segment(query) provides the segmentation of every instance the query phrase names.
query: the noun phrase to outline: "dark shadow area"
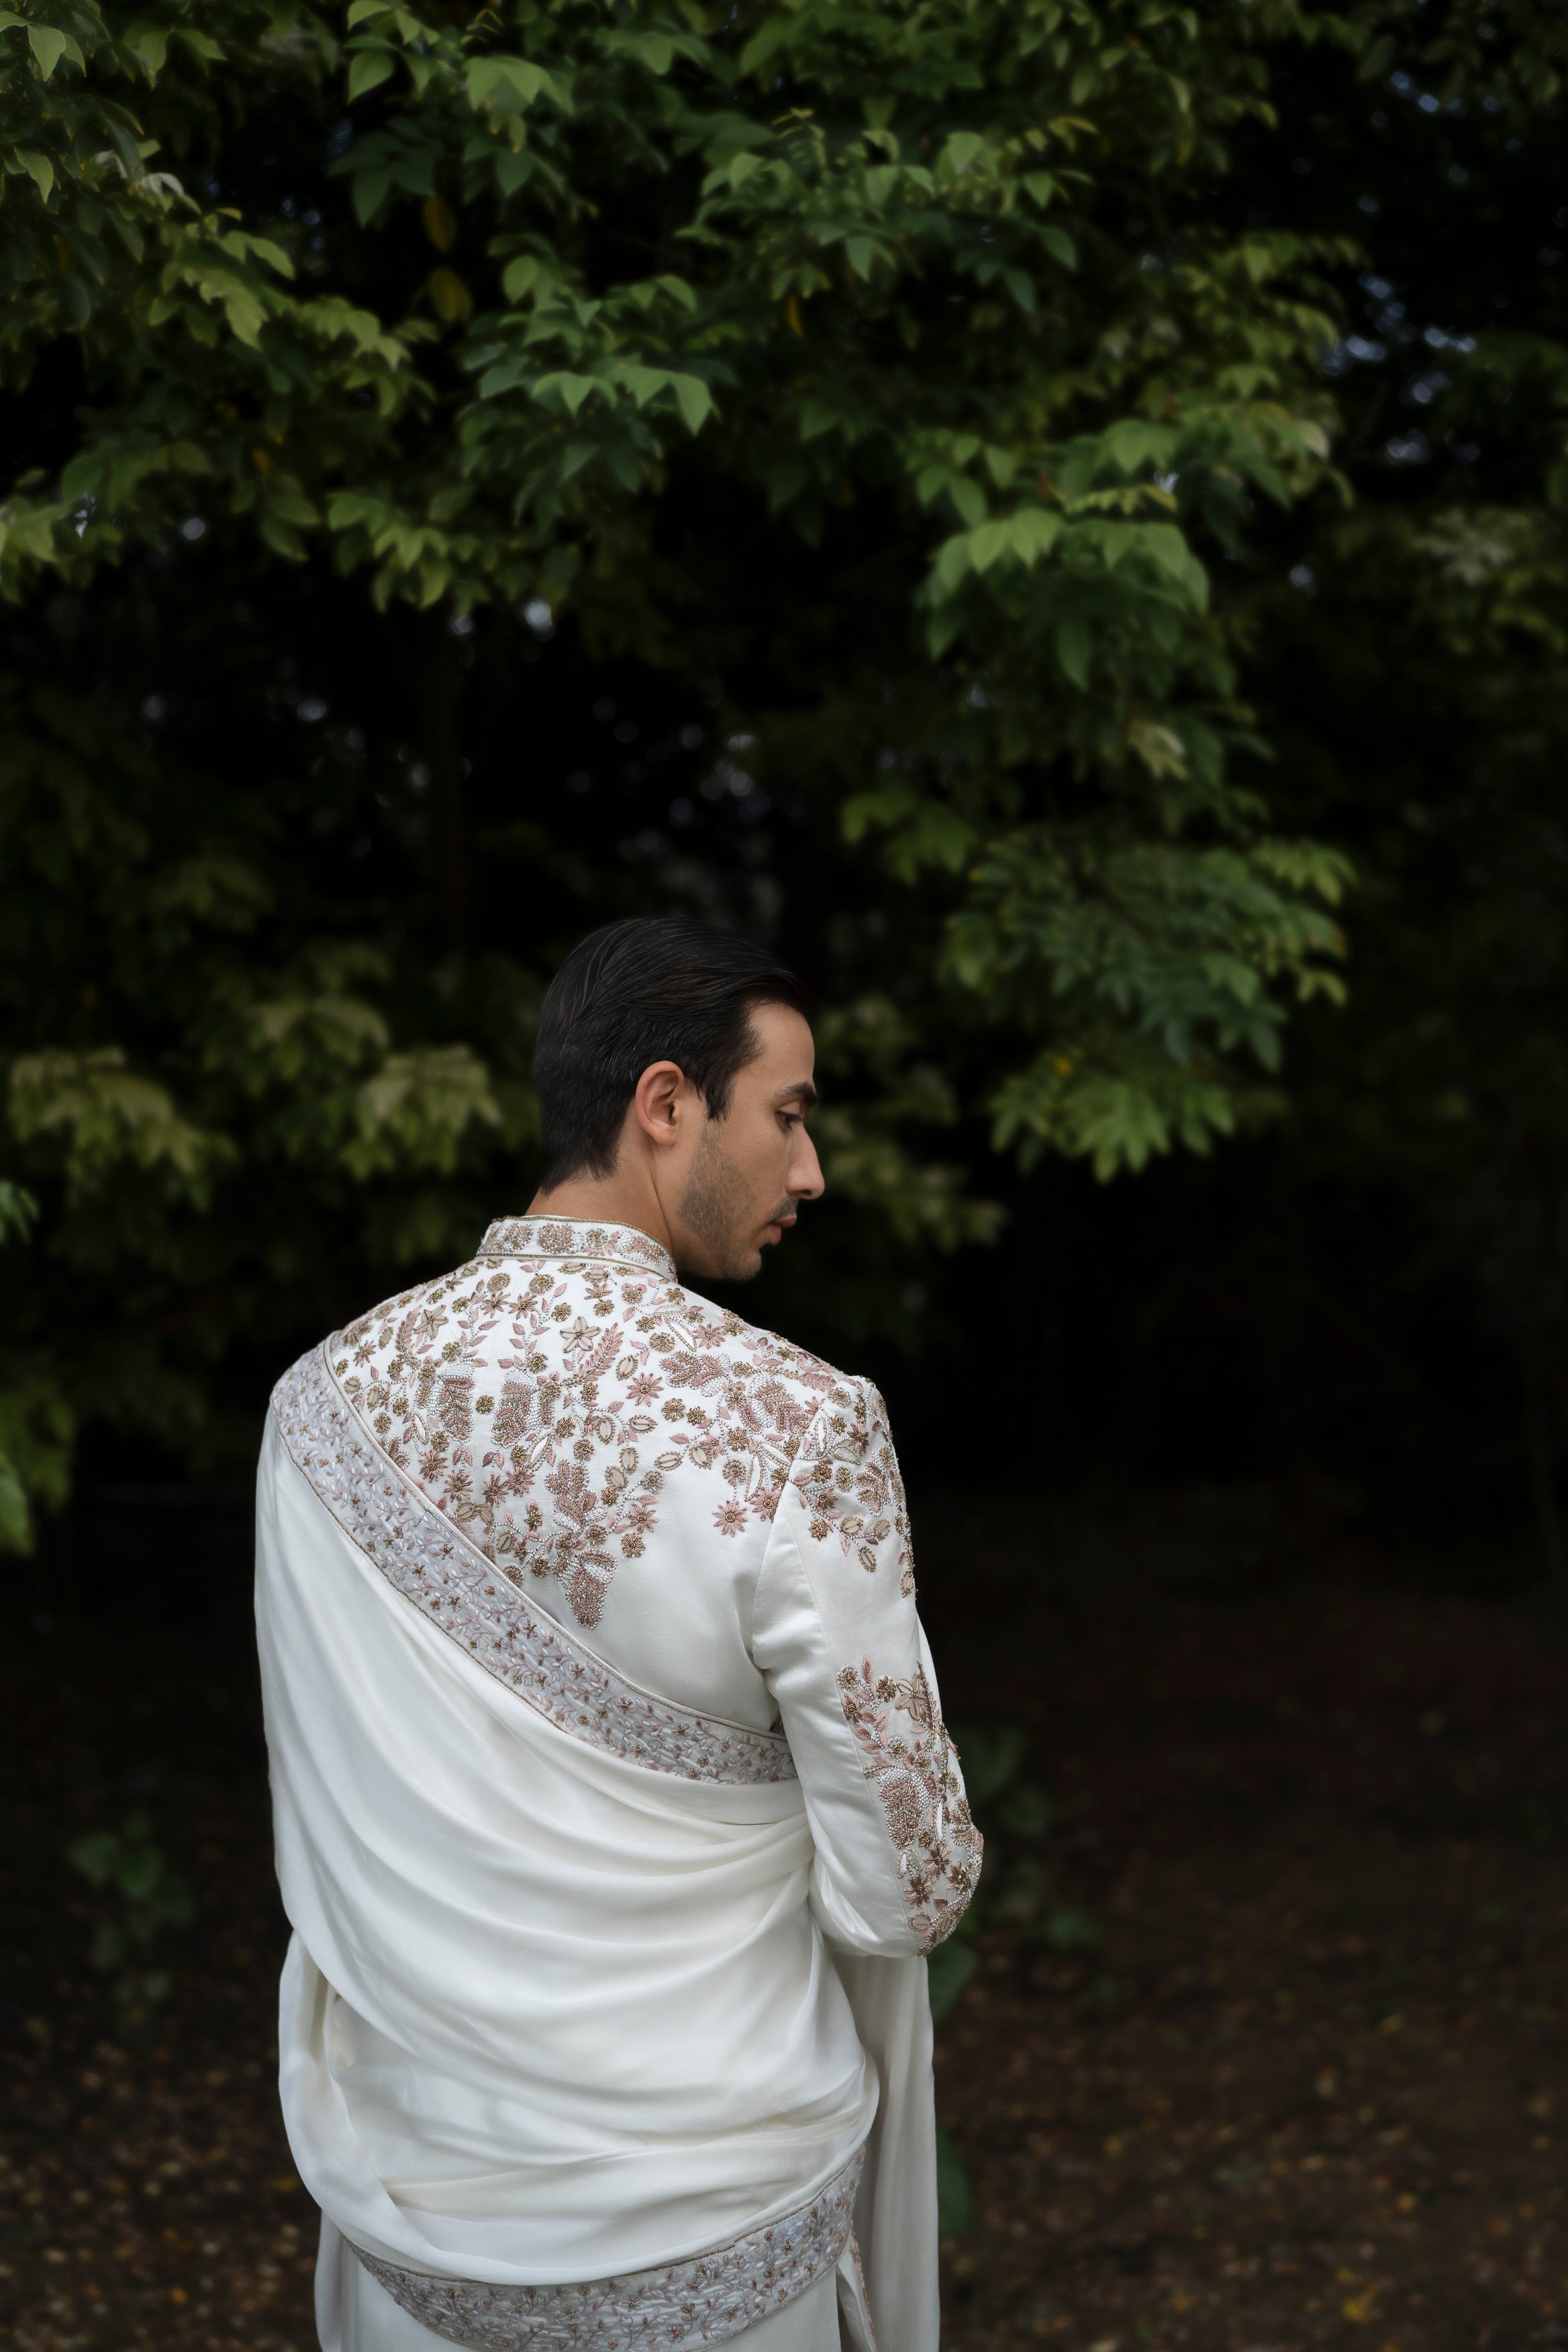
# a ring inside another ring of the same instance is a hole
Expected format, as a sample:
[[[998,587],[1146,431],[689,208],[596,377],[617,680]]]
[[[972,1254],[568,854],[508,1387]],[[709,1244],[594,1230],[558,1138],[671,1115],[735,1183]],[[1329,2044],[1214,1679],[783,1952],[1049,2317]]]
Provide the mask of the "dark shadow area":
[[[1496,2352],[1568,2340],[1561,2152],[1568,1916],[1558,1859],[1568,1818],[1568,1613],[1504,1561],[1492,1580],[1439,1565],[1424,1575],[1284,1507],[1268,1486],[1215,1484],[1149,1493],[1134,1506],[1043,1512],[1033,1495],[935,1486],[914,1499],[923,1611],[977,1787],[1005,1748],[1011,1780],[975,1806],[990,1841],[973,1974],[939,2033],[939,2104],[973,2190],[969,2227],[946,2243],[949,2352],[1143,2345],[1231,2352],[1362,2344],[1409,2352]],[[79,1514],[64,1605],[38,1613],[18,1591],[4,1671],[10,1822],[4,2040],[8,2083],[5,2318],[18,2352],[309,2352],[315,2211],[290,2171],[273,2087],[275,1980],[287,1933],[274,1890],[248,1612],[247,1521],[223,1497],[119,1489]],[[136,1966],[94,1968],[92,1948],[126,1898],[83,1877],[68,1849],[142,1813],[165,1876],[194,1890],[195,1918],[160,1930]],[[170,1979],[161,1998],[140,1996],[146,1958]]]

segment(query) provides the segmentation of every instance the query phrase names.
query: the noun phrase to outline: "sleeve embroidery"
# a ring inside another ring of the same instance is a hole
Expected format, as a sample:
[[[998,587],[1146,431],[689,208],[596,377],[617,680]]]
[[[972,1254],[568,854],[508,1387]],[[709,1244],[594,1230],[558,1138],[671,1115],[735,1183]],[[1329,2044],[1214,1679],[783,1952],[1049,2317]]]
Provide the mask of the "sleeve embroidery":
[[[868,1658],[858,1667],[846,1666],[838,1676],[844,1714],[860,1748],[865,1775],[877,1788],[899,1860],[900,1885],[910,1921],[924,1954],[930,1954],[957,1927],[978,1880],[984,1843],[972,1820],[956,1760],[922,1665],[905,1682],[877,1674]]]

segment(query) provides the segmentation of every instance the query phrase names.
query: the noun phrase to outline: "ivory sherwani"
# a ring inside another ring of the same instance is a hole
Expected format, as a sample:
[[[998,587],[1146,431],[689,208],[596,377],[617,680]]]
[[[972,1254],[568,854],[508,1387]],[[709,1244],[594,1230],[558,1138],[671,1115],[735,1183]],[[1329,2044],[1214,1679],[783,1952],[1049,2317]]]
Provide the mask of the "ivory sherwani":
[[[934,2149],[923,1960],[967,1905],[980,1858],[916,1610],[903,1490],[876,1389],[681,1289],[665,1252],[636,1229],[524,1218],[493,1225],[474,1262],[369,1314],[298,1363],[276,1391],[259,1478],[258,1614],[283,1898],[295,1931],[282,1988],[280,2083],[295,2161],[325,2215],[319,2313],[329,2352],[440,2338],[496,2352],[584,2345],[673,2352],[758,2329],[769,2348],[795,2352],[781,2313],[819,2311],[837,2274],[850,2337],[889,2352],[934,2352]],[[343,2265],[352,2286],[373,2277],[388,2331],[342,2318]]]

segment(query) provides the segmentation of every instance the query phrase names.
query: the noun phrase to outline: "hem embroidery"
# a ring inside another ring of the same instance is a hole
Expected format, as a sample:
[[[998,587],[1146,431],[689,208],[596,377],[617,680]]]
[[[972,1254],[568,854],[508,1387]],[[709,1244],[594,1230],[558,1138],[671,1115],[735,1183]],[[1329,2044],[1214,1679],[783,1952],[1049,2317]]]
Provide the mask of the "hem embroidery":
[[[864,2159],[864,2148],[815,2199],[780,2220],[694,2260],[581,2284],[542,2286],[500,2286],[406,2271],[353,2248],[358,2259],[405,2312],[443,2340],[482,2352],[686,2352],[726,2340],[793,2302],[835,2268],[851,2238],[854,2203]]]
[[[495,1567],[379,1454],[334,1380],[320,1348],[300,1360],[278,1384],[271,1399],[289,1455],[339,1524],[393,1586],[494,1675],[567,1735],[634,1762],[686,1779],[750,1784],[784,1782],[797,1777],[786,1738],[691,1714],[637,1688],[551,1622],[535,1614]]]

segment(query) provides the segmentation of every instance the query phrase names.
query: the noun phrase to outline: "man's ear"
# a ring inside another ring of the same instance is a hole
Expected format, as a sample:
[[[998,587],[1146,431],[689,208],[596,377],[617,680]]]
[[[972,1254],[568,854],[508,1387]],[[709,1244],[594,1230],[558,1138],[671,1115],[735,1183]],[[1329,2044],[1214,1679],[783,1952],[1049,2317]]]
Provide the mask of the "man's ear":
[[[650,1065],[640,1076],[633,1098],[633,1111],[640,1128],[651,1141],[665,1148],[677,1141],[686,1100],[692,1093],[679,1066],[668,1060]]]

